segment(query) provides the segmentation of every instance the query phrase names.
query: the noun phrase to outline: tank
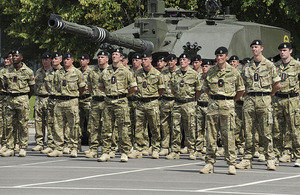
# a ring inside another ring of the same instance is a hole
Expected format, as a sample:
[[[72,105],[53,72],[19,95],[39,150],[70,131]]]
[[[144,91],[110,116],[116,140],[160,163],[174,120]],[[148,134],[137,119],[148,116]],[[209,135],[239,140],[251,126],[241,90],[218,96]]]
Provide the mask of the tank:
[[[276,56],[278,52],[277,48],[280,43],[290,41],[290,32],[284,29],[277,27],[248,22],[237,21],[235,15],[230,15],[228,11],[222,15],[216,15],[221,8],[220,3],[216,0],[207,0],[205,5],[210,19],[198,19],[196,16],[197,12],[174,8],[165,8],[165,3],[161,0],[148,0],[148,18],[142,18],[138,19],[132,24],[113,32],[109,32],[103,28],[92,26],[81,25],[65,21],[59,15],[51,15],[48,23],[49,27],[80,35],[92,41],[125,47],[127,53],[140,52],[152,52],[154,56],[167,55],[171,53],[178,55],[184,52],[192,55],[199,54],[204,58],[211,59],[215,58],[214,52],[218,47],[223,46],[227,47],[229,51],[229,55],[237,55],[241,59],[253,55],[249,47],[251,42],[255,39],[261,39],[264,45],[264,55],[267,57]]]

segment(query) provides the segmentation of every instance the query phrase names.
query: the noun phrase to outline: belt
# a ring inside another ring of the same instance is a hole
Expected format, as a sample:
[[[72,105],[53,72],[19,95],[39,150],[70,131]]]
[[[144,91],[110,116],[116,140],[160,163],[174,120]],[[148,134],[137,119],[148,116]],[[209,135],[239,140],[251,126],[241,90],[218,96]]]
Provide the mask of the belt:
[[[44,98],[49,97],[49,95],[38,95],[36,96]]]
[[[211,95],[210,98],[216,100],[233,100],[234,98],[234,97],[219,95]]]
[[[141,102],[150,102],[158,99],[158,97],[150,97],[148,98],[139,98],[138,100]]]
[[[162,96],[161,98],[168,101],[172,101],[175,100],[175,97],[170,97]]]
[[[57,97],[54,95],[49,95],[49,99],[53,99],[53,100]]]
[[[280,94],[276,93],[275,95],[280,98],[286,98],[295,97],[299,96],[299,93],[294,93],[284,94]]]
[[[137,101],[139,99],[136,97],[128,97],[126,98],[130,101]]]
[[[79,97],[71,96],[55,96],[55,99],[62,100],[69,100],[74,99]]]
[[[235,102],[237,103],[237,104],[242,106],[244,102],[244,101],[239,100]]]
[[[85,99],[92,96],[90,95],[92,94],[86,94],[79,97],[80,101],[81,100]]]
[[[104,96],[94,96],[93,95],[92,100],[100,102],[104,101]]]
[[[195,101],[195,99],[193,98],[189,98],[185,99],[176,99],[174,100],[178,103],[186,103]]]
[[[272,93],[268,92],[250,92],[248,93],[247,94],[247,95],[252,96],[268,96]]]
[[[28,95],[28,93],[7,93],[8,96],[15,97],[24,95]]]
[[[208,102],[197,102],[197,105],[203,107],[208,107]]]
[[[118,99],[126,97],[126,94],[120,94],[122,95],[112,96],[105,96],[111,99]]]

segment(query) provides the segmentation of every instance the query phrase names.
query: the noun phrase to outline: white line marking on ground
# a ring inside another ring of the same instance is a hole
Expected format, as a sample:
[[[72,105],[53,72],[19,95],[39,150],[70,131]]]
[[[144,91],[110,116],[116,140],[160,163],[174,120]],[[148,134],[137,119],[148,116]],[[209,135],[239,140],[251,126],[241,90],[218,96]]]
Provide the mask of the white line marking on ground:
[[[13,187],[17,188],[21,188],[33,186],[44,185],[51,184],[64,183],[69,182],[82,180],[94,178],[101,177],[117,175],[139,172],[153,170],[169,168],[184,166],[192,165],[197,164],[202,164],[201,162],[198,162],[194,163],[190,163],[175,165],[159,167],[149,168],[138,169],[129,171],[125,171],[121,172],[104,174],[90,176],[77,178],[72,179],[62,180],[47,182],[40,183],[28,184],[16,186]]]
[[[296,175],[294,176],[290,176],[286,177],[278,178],[271,179],[258,181],[254,182],[247,183],[235,185],[227,186],[212,188],[205,189],[199,190],[196,191],[199,192],[204,192],[217,190],[233,188],[248,186],[253,185],[264,183],[270,182],[283,180],[296,178],[300,177],[300,175]]]
[[[47,161],[32,163],[22,164],[10,165],[4,166],[0,166],[0,168],[7,168],[14,167],[27,166],[40,164],[44,164],[56,162],[66,161],[68,160],[56,160],[52,161]]]

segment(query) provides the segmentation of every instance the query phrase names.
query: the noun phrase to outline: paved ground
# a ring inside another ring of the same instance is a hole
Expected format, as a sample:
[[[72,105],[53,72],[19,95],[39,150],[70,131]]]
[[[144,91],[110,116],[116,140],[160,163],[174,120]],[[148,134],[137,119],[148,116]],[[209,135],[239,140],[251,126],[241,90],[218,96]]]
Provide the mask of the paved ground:
[[[293,163],[285,163],[278,167],[276,171],[270,171],[266,170],[265,163],[254,161],[253,169],[249,170],[237,170],[237,176],[231,176],[227,175],[227,165],[220,156],[215,166],[215,173],[207,175],[199,174],[199,170],[203,167],[204,161],[200,160],[193,161],[189,160],[187,155],[181,155],[181,160],[165,160],[163,156],[160,160],[154,160],[149,157],[141,159],[132,159],[127,163],[121,163],[119,154],[111,162],[101,163],[97,162],[96,159],[85,159],[83,153],[79,153],[79,157],[73,160],[67,156],[59,158],[49,158],[37,152],[30,151],[34,145],[33,138],[33,132],[31,129],[30,138],[30,145],[28,149],[27,157],[23,158],[15,157],[0,158],[0,195],[9,194],[62,194],[66,195],[71,194],[98,194],[100,193],[111,194],[188,194],[192,193],[213,194],[300,194],[300,168],[293,167]]]

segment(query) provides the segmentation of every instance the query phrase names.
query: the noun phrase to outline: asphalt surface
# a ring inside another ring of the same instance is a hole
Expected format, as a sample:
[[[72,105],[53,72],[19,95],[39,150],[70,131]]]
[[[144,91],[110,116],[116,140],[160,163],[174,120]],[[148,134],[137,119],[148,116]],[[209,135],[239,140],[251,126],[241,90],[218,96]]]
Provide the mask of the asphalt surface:
[[[222,157],[218,157],[214,172],[216,173],[207,175],[199,174],[199,170],[204,166],[204,161],[200,160],[188,160],[188,155],[181,155],[181,159],[177,160],[167,160],[163,157],[157,160],[146,157],[142,159],[129,159],[129,163],[121,163],[119,154],[109,162],[99,162],[95,159],[88,159],[84,158],[84,153],[80,152],[78,158],[69,158],[69,154],[58,158],[50,158],[38,152],[32,152],[31,148],[35,146],[34,141],[34,130],[30,129],[29,147],[27,150],[27,157],[18,157],[18,153],[13,157],[0,157],[0,195],[11,194],[62,194],[66,195],[83,194],[152,194],[219,194],[300,194],[300,168],[293,167],[294,163],[283,163],[278,167],[276,171],[267,171],[264,162],[257,162],[257,158],[253,162],[253,169],[249,170],[237,170],[237,176],[227,175],[227,166]],[[86,145],[83,149],[87,149]]]

